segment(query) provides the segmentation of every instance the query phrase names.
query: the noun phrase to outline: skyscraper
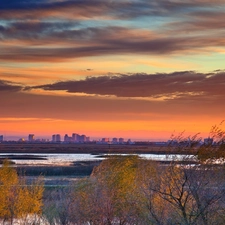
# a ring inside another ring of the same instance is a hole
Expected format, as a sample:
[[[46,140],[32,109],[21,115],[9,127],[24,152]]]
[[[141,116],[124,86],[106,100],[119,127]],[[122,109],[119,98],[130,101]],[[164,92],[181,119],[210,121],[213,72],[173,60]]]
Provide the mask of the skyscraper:
[[[0,135],[0,142],[3,142],[3,135]]]
[[[81,135],[80,138],[80,142],[84,143],[85,141],[86,143],[86,135]]]
[[[56,143],[60,143],[61,142],[61,138],[60,134],[53,134],[52,137],[52,142]]]
[[[61,138],[60,134],[56,134],[56,142],[59,143],[61,142]]]
[[[29,142],[33,142],[35,139],[34,138],[34,134],[29,134],[28,139]]]
[[[119,138],[119,144],[124,144],[124,138]]]
[[[75,142],[79,142],[79,135],[75,133],[73,133],[72,136],[72,141]]]
[[[112,144],[117,144],[118,143],[118,139],[117,138],[113,138],[112,140]]]
[[[56,134],[52,135],[52,142],[56,142],[56,135],[54,135]]]
[[[67,143],[69,142],[69,138],[68,134],[65,134],[64,138],[64,142],[68,142]]]

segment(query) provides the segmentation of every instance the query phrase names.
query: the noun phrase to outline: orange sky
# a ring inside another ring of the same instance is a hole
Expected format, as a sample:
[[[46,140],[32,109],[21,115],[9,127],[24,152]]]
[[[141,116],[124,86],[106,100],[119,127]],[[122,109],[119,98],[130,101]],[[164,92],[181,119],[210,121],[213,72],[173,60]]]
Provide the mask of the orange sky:
[[[34,133],[38,137],[44,137],[51,138],[51,134],[58,133],[62,135],[74,133],[85,134],[93,139],[104,137],[119,137],[150,140],[168,140],[172,134],[177,135],[181,132],[185,131],[184,135],[193,135],[197,133],[204,137],[208,136],[211,127],[218,124],[225,119],[225,74],[224,61],[225,57],[224,20],[225,3],[221,1],[198,0],[194,1],[131,1],[59,1],[55,0],[39,1],[35,0],[29,1],[3,1],[0,8],[0,135],[7,137],[15,136],[27,138],[29,133]]]

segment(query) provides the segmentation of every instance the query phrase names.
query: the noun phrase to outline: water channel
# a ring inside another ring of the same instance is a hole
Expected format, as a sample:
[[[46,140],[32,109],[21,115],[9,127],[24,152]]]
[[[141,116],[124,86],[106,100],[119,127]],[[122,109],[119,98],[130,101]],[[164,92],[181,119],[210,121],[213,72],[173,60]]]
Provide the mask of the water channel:
[[[15,153],[9,154],[11,153],[5,154],[1,153],[0,158],[7,158],[14,162],[17,165],[53,165],[57,166],[64,165],[70,165],[75,162],[80,161],[90,161],[103,160],[109,156],[111,154],[101,154],[97,155],[89,154],[47,154],[29,153]],[[172,154],[168,155],[164,154],[138,154],[139,157],[152,160],[161,161],[182,160],[186,160],[190,159],[193,160],[193,156],[191,155],[188,156],[179,154]],[[118,154],[121,155],[130,155],[128,154]]]

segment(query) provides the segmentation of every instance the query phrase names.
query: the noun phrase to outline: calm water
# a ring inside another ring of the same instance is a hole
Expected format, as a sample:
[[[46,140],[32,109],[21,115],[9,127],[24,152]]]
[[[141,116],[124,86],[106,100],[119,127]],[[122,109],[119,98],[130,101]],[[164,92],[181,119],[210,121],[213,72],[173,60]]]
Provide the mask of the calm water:
[[[17,164],[30,165],[69,165],[76,161],[86,161],[101,160],[106,158],[103,156],[107,156],[108,154],[97,155],[87,154],[39,154],[37,153],[35,154],[13,153],[11,154],[0,154],[0,157],[8,156],[12,157],[19,156],[25,156],[27,157],[32,156],[44,158],[45,159],[37,159],[39,160],[34,159],[30,160],[31,159],[13,159],[11,160]],[[186,156],[182,155],[167,155],[147,154],[139,154],[140,157],[148,159],[160,161],[179,160],[183,159]],[[192,155],[187,157],[193,159]],[[118,154],[121,155],[128,155],[126,154]]]

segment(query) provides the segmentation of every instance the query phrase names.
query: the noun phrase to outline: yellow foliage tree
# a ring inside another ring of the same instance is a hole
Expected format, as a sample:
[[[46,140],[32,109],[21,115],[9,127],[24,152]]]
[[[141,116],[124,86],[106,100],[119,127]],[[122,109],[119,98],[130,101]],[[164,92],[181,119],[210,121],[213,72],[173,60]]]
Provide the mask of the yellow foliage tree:
[[[147,163],[146,161],[142,160],[136,155],[123,156],[119,155],[110,157],[102,162],[99,166],[95,168],[92,174],[92,177],[95,178],[98,185],[101,191],[102,206],[106,206],[102,210],[106,216],[108,221],[111,220],[112,224],[115,217],[122,224],[128,223],[129,224],[136,224],[143,213],[143,206],[145,199],[144,193],[143,192],[144,186],[151,179],[151,175],[155,173],[151,162]],[[147,182],[143,183],[144,179]]]
[[[3,221],[9,221],[12,225],[15,218],[26,219],[28,215],[37,215],[41,213],[42,202],[43,190],[44,190],[43,185],[40,179],[37,179],[34,183],[30,185],[26,185],[24,178],[19,179],[16,169],[10,166],[9,161],[5,160],[2,167],[0,169],[0,203],[1,201],[0,208],[0,218]]]

